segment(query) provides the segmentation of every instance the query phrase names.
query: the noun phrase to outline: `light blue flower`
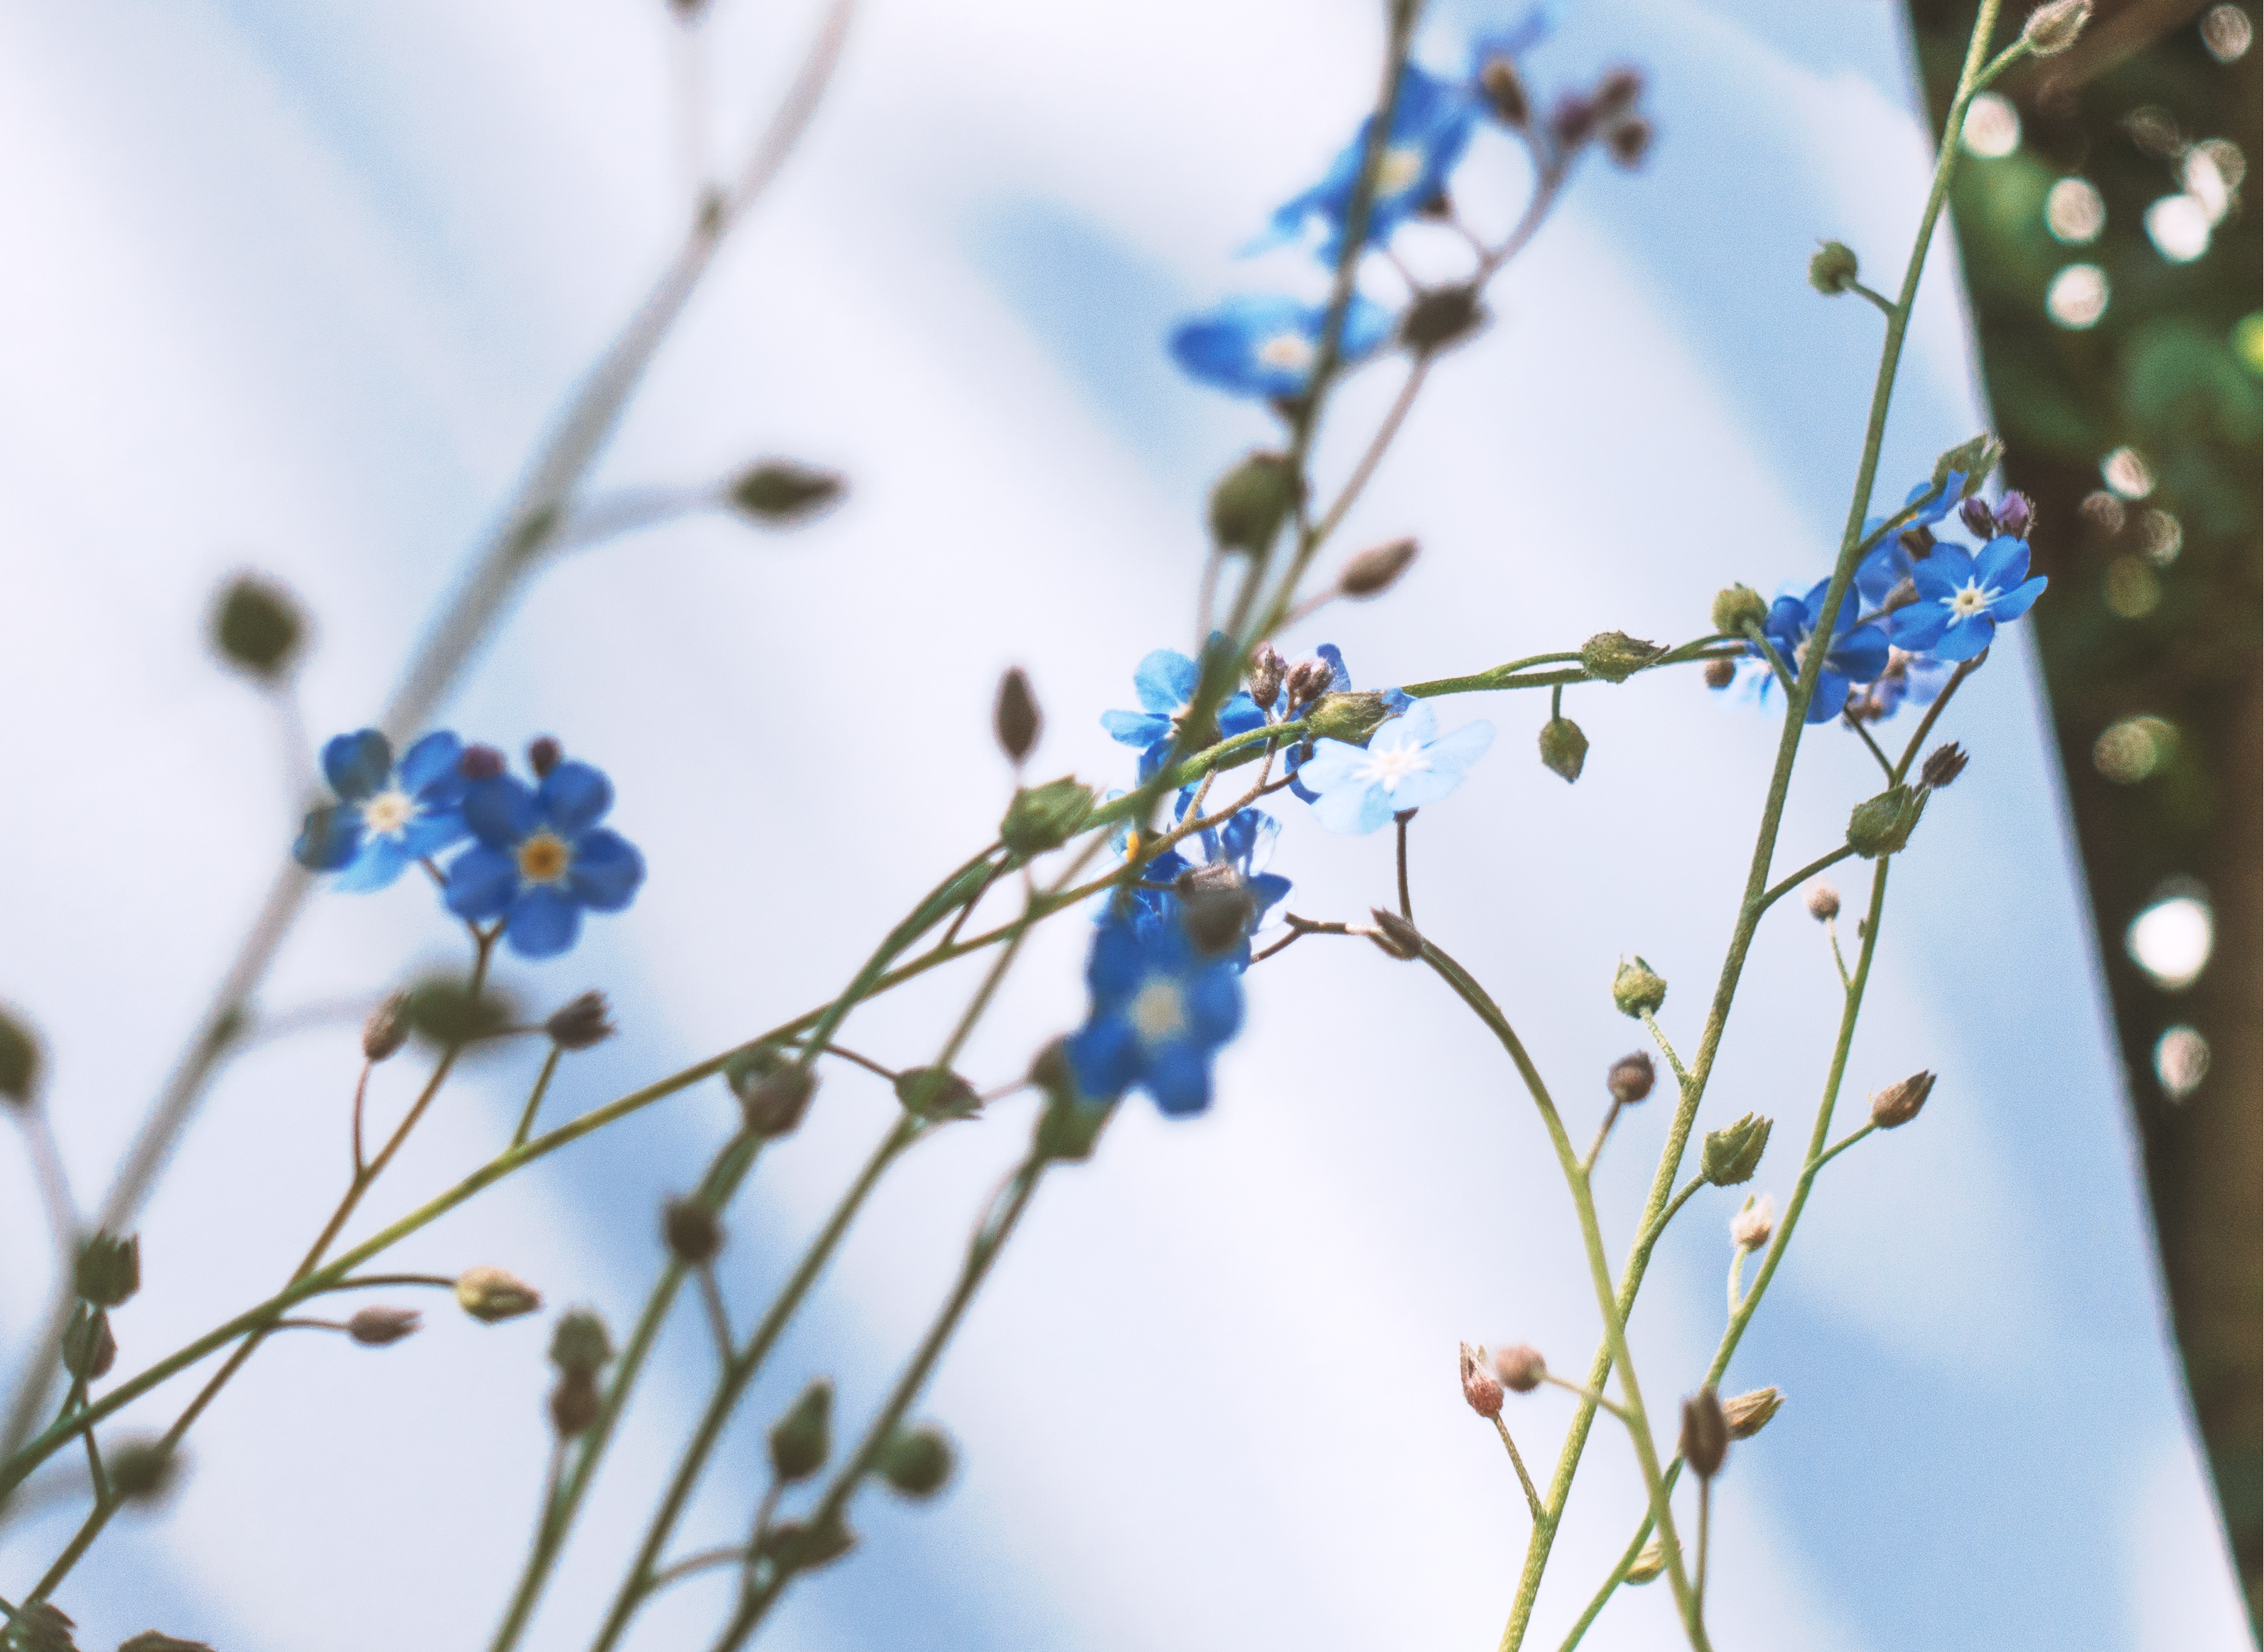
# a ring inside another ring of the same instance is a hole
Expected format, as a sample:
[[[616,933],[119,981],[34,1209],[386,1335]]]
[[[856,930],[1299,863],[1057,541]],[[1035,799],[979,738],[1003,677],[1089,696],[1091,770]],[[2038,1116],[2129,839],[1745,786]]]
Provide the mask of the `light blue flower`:
[[[445,895],[447,909],[470,922],[503,919],[506,940],[522,956],[547,959],[569,950],[578,937],[584,909],[614,912],[628,907],[646,875],[642,853],[616,833],[598,824],[612,806],[613,791],[606,775],[586,763],[559,762],[533,789],[510,774],[473,782],[464,799],[464,818],[479,842],[450,865]]]
[[[1244,1018],[1240,967],[1231,956],[1203,957],[1190,942],[1174,914],[1144,923],[1126,913],[1096,926],[1087,973],[1092,1002],[1086,1024],[1068,1040],[1067,1054],[1079,1091],[1092,1105],[1110,1105],[1133,1087],[1144,1088],[1165,1114],[1181,1118],[1202,1112],[1211,1099],[1211,1065],[1217,1049],[1238,1032]]]
[[[388,887],[409,865],[442,851],[469,835],[461,810],[467,784],[459,766],[464,747],[456,734],[442,731],[429,734],[412,745],[395,767],[388,741],[375,729],[335,736],[323,747],[322,769],[340,802],[310,812],[293,851],[297,860],[311,871],[339,873],[333,887],[359,893]]]
[[[1404,70],[1379,165],[1365,230],[1366,244],[1382,246],[1404,221],[1444,194],[1448,176],[1462,156],[1484,105],[1468,84],[1435,76],[1411,63]],[[1317,256],[1332,266],[1339,260],[1375,117],[1371,112],[1319,184],[1284,204],[1273,215],[1267,233],[1251,250],[1254,250],[1301,236],[1316,220],[1324,228]]]
[[[1304,762],[1313,755],[1314,742],[1306,739],[1287,748],[1282,754],[1284,772],[1290,777],[1291,793],[1310,804],[1317,797],[1297,777]],[[1331,669],[1331,680],[1324,693],[1346,693],[1353,692],[1354,683],[1337,645],[1324,642],[1315,649],[1316,656]],[[1388,715],[1402,715],[1416,703],[1412,698],[1397,687],[1381,691]]]
[[[1330,739],[1317,740],[1314,754],[1299,771],[1300,782],[1316,794],[1313,811],[1324,828],[1343,833],[1363,834],[1378,830],[1398,812],[1426,806],[1445,797],[1461,783],[1471,764],[1489,749],[1494,733],[1490,722],[1477,721],[1440,737],[1436,733],[1436,712],[1428,701],[1417,701],[1410,711],[1379,726],[1364,748]]]
[[[1146,656],[1136,669],[1134,682],[1143,712],[1112,710],[1102,714],[1101,725],[1116,742],[1142,750],[1138,777],[1143,782],[1153,778],[1172,757],[1182,734],[1181,724],[1200,684],[1201,670],[1194,660],[1172,649],[1157,649]],[[1264,725],[1266,716],[1246,692],[1237,692],[1225,699],[1216,716],[1218,739],[1246,733]],[[1213,743],[1209,730],[1196,730],[1196,743],[1178,754],[1184,757]],[[1227,646],[1223,634],[1213,633],[1212,647]]]
[[[1939,542],[1927,557],[1916,562],[1912,574],[1919,600],[1897,611],[1890,618],[1890,636],[1896,647],[1931,652],[1937,659],[1956,662],[1970,659],[1990,646],[1997,626],[2024,614],[2049,583],[2043,576],[2028,577],[2030,552],[2026,541],[2006,534],[1992,540],[1976,554],[1954,543]]]
[[[1844,595],[1831,635],[1827,654],[1803,721],[1818,724],[1837,717],[1847,705],[1851,683],[1871,683],[1884,672],[1890,660],[1887,634],[1874,623],[1857,625],[1857,593],[1851,589]],[[1789,671],[1796,677],[1803,670],[1810,641],[1819,623],[1830,581],[1819,581],[1803,599],[1781,596],[1772,606],[1762,629]]]
[[[1329,313],[1328,305],[1309,305],[1279,295],[1243,295],[1230,299],[1212,312],[1179,324],[1168,341],[1173,358],[1192,378],[1233,394],[1283,401],[1304,394],[1319,352]],[[1367,357],[1387,340],[1393,330],[1392,317],[1383,308],[1355,293],[1347,307],[1340,336],[1339,356],[1348,365]]]

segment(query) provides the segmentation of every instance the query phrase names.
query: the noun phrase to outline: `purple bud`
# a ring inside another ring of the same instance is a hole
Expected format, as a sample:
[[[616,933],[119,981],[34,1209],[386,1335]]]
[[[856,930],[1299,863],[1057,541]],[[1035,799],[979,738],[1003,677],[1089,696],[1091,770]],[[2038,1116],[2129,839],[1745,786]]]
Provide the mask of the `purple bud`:
[[[545,735],[532,741],[527,750],[529,765],[538,779],[547,778],[563,758],[562,746],[555,737]]]
[[[2035,518],[2034,503],[2023,493],[2014,491],[2007,493],[2000,502],[1995,515],[1995,525],[1999,533],[2021,539],[2028,537]]]
[[[1991,508],[1986,501],[1977,496],[1963,499],[1958,507],[1958,515],[1969,532],[1985,540],[1994,536],[1994,518]]]
[[[459,761],[460,772],[468,780],[478,781],[494,779],[505,772],[506,757],[498,749],[487,745],[474,745],[465,749]]]

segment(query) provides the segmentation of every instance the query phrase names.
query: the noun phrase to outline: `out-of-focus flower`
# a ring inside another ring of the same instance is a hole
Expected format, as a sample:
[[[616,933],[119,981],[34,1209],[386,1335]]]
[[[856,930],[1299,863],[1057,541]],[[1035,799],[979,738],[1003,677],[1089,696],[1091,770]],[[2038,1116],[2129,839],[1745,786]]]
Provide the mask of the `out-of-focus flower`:
[[[1886,634],[1875,624],[1857,625],[1856,591],[1846,592],[1833,626],[1824,666],[1805,716],[1810,724],[1835,718],[1846,705],[1851,683],[1873,681],[1885,670],[1890,655]],[[1803,598],[1779,598],[1772,606],[1763,631],[1789,670],[1796,676],[1801,672],[1810,641],[1820,622],[1830,581],[1819,581]]]
[[[614,912],[628,907],[646,875],[642,853],[616,833],[599,824],[613,802],[613,786],[603,773],[587,764],[562,761],[533,788],[508,773],[474,782],[464,795],[464,817],[478,842],[450,865],[445,896],[448,909],[472,922],[503,918],[506,940],[522,956],[545,959],[568,951],[578,937],[584,910]]]
[[[1490,747],[1493,734],[1491,723],[1476,721],[1442,736],[1438,735],[1435,708],[1420,700],[1404,714],[1382,723],[1362,748],[1335,740],[1321,740],[1297,775],[1303,787],[1315,793],[1314,814],[1326,830],[1362,835],[1381,828],[1398,812],[1429,806],[1450,793]]]
[[[1143,923],[1127,912],[1097,926],[1086,973],[1092,1000],[1086,1025],[1067,1040],[1067,1054],[1078,1089],[1085,1101],[1110,1105],[1133,1087],[1144,1088],[1166,1115],[1185,1117],[1204,1112],[1211,1098],[1211,1064],[1217,1049],[1239,1032],[1244,1013],[1239,965],[1230,957],[1203,957],[1174,917]]]
[[[1307,389],[1328,323],[1329,305],[1310,305],[1277,294],[1245,294],[1229,299],[1211,312],[1180,323],[1170,336],[1170,349],[1181,368],[1196,380],[1233,394],[1279,400],[1301,396]],[[1340,359],[1349,365],[1373,352],[1390,337],[1395,322],[1383,307],[1355,293],[1346,309],[1339,345]]]
[[[1186,731],[1181,725],[1200,683],[1201,670],[1195,661],[1173,650],[1157,649],[1143,658],[1133,679],[1143,712],[1107,711],[1101,717],[1102,727],[1118,743],[1142,750],[1138,775],[1145,782],[1162,768],[1186,732],[1196,735],[1179,755],[1185,756],[1212,743],[1209,730]],[[1249,732],[1265,724],[1264,714],[1246,692],[1237,692],[1228,697],[1217,712],[1217,738]]]
[[[463,749],[458,735],[446,730],[429,734],[412,745],[395,765],[388,740],[375,729],[366,729],[329,740],[322,752],[323,771],[340,802],[309,812],[293,853],[309,870],[338,873],[334,888],[366,892],[388,887],[411,864],[450,847],[468,835],[461,808],[467,784],[459,766]]]
[[[1992,540],[1976,554],[1954,543],[1938,544],[1927,557],[1915,565],[1912,576],[1919,599],[1891,615],[1890,634],[1896,647],[1930,652],[1940,660],[1969,660],[1991,645],[1997,626],[2024,614],[2049,583],[2044,576],[2028,577],[2030,552],[2026,541],[2006,534]]]
[[[1411,63],[1403,71],[1378,168],[1365,229],[1367,245],[1384,244],[1401,224],[1443,194],[1448,175],[1462,157],[1484,106],[1474,87],[1434,76]],[[1371,113],[1317,185],[1279,207],[1254,250],[1299,237],[1317,220],[1324,230],[1317,256],[1332,265],[1340,255],[1375,119]]]

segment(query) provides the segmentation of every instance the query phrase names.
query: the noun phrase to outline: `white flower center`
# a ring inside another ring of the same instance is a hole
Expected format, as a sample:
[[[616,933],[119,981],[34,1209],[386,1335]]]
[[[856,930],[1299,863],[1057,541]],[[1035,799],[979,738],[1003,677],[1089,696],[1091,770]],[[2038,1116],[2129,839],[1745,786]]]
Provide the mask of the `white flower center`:
[[[1156,977],[1145,983],[1132,1002],[1128,1016],[1143,1043],[1150,1046],[1174,1039],[1186,1028],[1186,1018],[1183,995],[1178,984],[1168,978]]]
[[[395,789],[383,792],[367,800],[360,806],[362,823],[366,831],[377,836],[397,837],[420,811],[416,801],[405,793]]]
[[[1948,601],[1954,620],[1961,620],[1985,612],[1998,593],[1993,587],[1983,587],[1976,581],[1956,591]]]
[[[1387,149],[1379,165],[1375,192],[1377,198],[1387,198],[1401,193],[1417,181],[1424,170],[1425,154],[1420,146],[1401,145]]]
[[[1313,344],[1301,333],[1288,331],[1269,337],[1258,346],[1255,353],[1259,361],[1265,366],[1301,373],[1310,368],[1316,354]]]
[[[1419,745],[1409,744],[1379,749],[1371,747],[1357,777],[1362,780],[1380,784],[1387,793],[1392,793],[1402,780],[1428,770],[1433,766],[1424,748]]]

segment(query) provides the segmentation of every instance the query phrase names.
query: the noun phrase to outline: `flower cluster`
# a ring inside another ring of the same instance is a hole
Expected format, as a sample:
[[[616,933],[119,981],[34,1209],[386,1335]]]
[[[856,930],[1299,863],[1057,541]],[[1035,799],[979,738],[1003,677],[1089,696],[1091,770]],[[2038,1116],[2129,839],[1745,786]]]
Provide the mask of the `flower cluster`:
[[[584,911],[617,912],[629,905],[644,878],[643,857],[632,844],[600,822],[613,804],[612,783],[592,765],[564,758],[555,741],[538,739],[528,750],[533,786],[508,772],[503,753],[490,746],[465,746],[457,735],[444,730],[421,737],[395,764],[389,742],[377,730],[366,729],[330,739],[322,752],[322,770],[339,801],[309,813],[293,852],[309,871],[336,873],[335,888],[358,892],[388,888],[412,864],[423,864],[439,887],[446,909],[472,924],[489,924],[521,956],[542,960],[568,951],[578,938]],[[444,867],[439,857],[470,842]]]

